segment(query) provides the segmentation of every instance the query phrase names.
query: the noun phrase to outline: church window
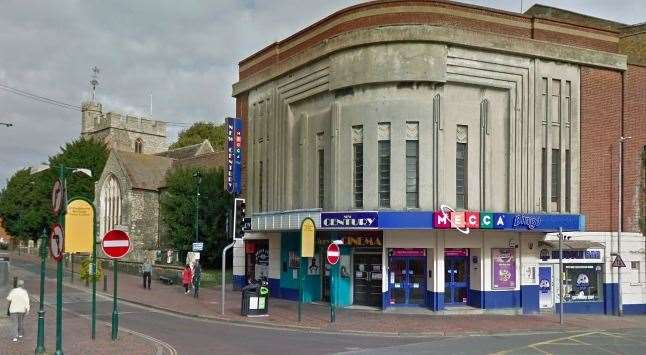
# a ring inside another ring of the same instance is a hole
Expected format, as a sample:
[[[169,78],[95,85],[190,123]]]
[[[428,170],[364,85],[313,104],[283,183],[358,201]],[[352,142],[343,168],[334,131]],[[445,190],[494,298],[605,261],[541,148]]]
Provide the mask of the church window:
[[[121,193],[118,181],[115,176],[110,175],[103,184],[100,195],[100,225],[101,237],[107,232],[115,228],[116,226],[121,224]]]
[[[135,142],[135,153],[142,153],[143,149],[143,141],[141,138],[137,138]]]

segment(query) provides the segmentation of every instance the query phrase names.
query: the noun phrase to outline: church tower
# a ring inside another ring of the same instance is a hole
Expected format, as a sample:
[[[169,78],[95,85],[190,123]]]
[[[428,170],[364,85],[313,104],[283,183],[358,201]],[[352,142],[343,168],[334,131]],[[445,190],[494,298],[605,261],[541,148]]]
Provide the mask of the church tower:
[[[103,113],[102,107],[101,103],[94,101],[87,101],[82,104],[82,120],[81,137],[97,139],[104,141],[110,149],[148,154],[155,154],[167,150],[168,146],[166,139],[167,124],[164,122],[141,117],[112,112]]]

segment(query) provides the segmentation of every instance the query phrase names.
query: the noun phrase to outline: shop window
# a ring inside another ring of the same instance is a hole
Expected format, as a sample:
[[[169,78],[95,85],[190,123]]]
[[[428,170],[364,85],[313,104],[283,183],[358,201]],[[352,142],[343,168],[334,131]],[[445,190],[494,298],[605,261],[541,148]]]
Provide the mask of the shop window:
[[[353,190],[354,208],[363,208],[363,126],[353,126],[352,138],[353,142]]]
[[[379,207],[386,208],[390,208],[390,162],[391,158],[390,123],[380,123],[378,126],[378,191]]]
[[[578,302],[603,301],[603,269],[601,264],[568,264],[564,265],[565,275],[565,286],[564,298],[565,302]]]
[[[560,178],[561,174],[561,168],[560,149],[552,149],[551,174],[551,193],[552,211],[559,211],[560,209],[561,186],[561,182]]]
[[[641,272],[640,266],[640,262],[638,261],[631,261],[631,273],[633,274],[632,279],[634,283],[641,283],[643,282]]]
[[[468,127],[460,124],[457,128],[456,139],[457,137],[456,150],[456,208],[461,209],[467,209],[467,192],[468,150]]]

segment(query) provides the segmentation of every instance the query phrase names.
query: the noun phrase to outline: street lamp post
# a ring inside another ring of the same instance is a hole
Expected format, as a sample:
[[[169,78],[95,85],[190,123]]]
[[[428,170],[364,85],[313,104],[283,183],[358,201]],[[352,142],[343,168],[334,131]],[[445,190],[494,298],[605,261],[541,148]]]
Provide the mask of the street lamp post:
[[[199,238],[199,214],[200,192],[200,187],[202,179],[200,171],[196,171],[193,176],[195,177],[197,181],[197,185],[195,203],[195,228],[194,226],[195,234],[195,242],[198,242]]]
[[[57,261],[56,300],[56,348],[55,355],[63,355],[62,344],[62,314],[63,266],[62,261]],[[66,169],[74,173],[79,172],[91,177],[93,176],[91,170],[83,168],[74,168],[66,167],[62,164],[58,166],[59,180],[63,182],[63,186],[66,187]],[[67,205],[67,191],[65,191],[65,198],[62,209],[58,215],[58,224],[64,229],[64,224]],[[51,168],[49,165],[42,165],[41,166],[31,169],[31,174],[33,174]],[[43,289],[41,286],[41,293]]]
[[[44,326],[45,328],[44,317],[45,312],[44,309],[44,299],[45,277],[46,268],[47,248],[47,231],[44,227],[40,240],[41,240],[40,251],[41,260],[40,277],[40,294],[39,303],[38,320],[37,341],[37,345],[35,351],[36,354],[41,354],[45,353],[44,338]]]

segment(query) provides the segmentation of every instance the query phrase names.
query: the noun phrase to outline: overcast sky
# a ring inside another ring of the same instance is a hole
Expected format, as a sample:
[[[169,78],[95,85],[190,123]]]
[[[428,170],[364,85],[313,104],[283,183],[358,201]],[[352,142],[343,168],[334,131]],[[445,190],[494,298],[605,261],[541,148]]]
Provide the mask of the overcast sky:
[[[101,70],[97,97],[106,110],[149,115],[149,95],[153,94],[153,116],[158,119],[187,124],[199,120],[222,121],[225,116],[235,114],[234,100],[230,97],[232,84],[237,80],[237,62],[268,44],[281,39],[343,7],[362,2],[354,0],[280,0],[146,1],[58,1],[0,0],[0,83],[77,106],[89,96],[90,67],[97,65]],[[80,112],[34,101],[0,89],[0,122],[11,122],[15,127],[0,126],[0,188],[17,169],[45,161],[65,143],[80,135]],[[646,21],[646,8],[642,0],[545,0],[540,3],[630,24]],[[463,2],[520,12],[521,0],[464,0]],[[169,129],[169,141],[173,141],[181,127],[175,125]],[[536,2],[524,0],[522,8],[526,9]]]

